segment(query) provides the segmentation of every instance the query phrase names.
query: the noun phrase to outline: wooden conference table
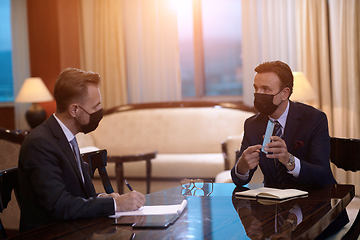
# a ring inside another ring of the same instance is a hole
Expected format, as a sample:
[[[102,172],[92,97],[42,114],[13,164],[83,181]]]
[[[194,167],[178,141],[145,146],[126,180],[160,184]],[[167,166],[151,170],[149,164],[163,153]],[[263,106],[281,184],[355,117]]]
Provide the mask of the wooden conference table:
[[[309,192],[308,197],[295,199],[283,203],[268,205],[262,204],[255,200],[244,200],[233,197],[233,192],[244,189],[237,188],[231,183],[214,183],[212,193],[208,196],[192,196],[193,192],[186,192],[180,186],[153,193],[147,194],[147,205],[180,204],[185,197],[188,201],[188,205],[175,222],[167,228],[157,229],[152,228],[136,229],[128,225],[113,225],[114,219],[106,217],[89,219],[74,220],[52,224],[19,235],[14,239],[128,239],[245,239],[249,239],[248,234],[256,233],[262,235],[262,239],[267,238],[275,232],[276,212],[282,212],[288,214],[285,209],[297,207],[301,209],[302,220],[293,231],[289,231],[289,239],[313,239],[329,225],[351,201],[355,194],[355,189],[353,185],[329,185],[321,189],[308,187],[301,189]],[[207,184],[204,190],[196,191],[195,195],[206,195],[211,192],[211,184]],[[258,188],[263,184],[249,184],[249,188]],[[261,226],[254,233],[254,228]],[[290,189],[295,186],[285,186]],[[251,214],[248,209],[252,209]]]

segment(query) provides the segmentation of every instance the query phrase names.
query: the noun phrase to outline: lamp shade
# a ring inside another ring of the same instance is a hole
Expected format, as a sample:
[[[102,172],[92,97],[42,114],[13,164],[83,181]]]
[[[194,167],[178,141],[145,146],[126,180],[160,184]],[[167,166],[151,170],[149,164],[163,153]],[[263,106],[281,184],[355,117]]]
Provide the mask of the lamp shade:
[[[311,100],[316,99],[317,96],[315,92],[311,86],[308,80],[302,72],[293,72],[294,79],[294,83],[293,92],[290,98],[293,101],[305,102]]]
[[[28,103],[28,102],[32,103],[45,102],[52,101],[53,97],[46,86],[45,85],[41,78],[37,77],[33,77],[31,78],[27,78],[23,84],[15,101],[16,102]]]

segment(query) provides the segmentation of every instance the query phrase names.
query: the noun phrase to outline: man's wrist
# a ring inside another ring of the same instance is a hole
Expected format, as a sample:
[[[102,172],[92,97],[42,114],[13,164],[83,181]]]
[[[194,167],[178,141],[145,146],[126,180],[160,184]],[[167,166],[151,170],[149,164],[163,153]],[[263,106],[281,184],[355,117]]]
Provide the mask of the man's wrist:
[[[249,172],[249,170],[246,170],[246,171],[240,167],[240,160],[241,162],[240,158],[236,163],[235,169],[237,170],[235,172],[242,175],[247,175],[245,174]]]
[[[292,219],[287,219],[286,218],[285,223],[289,223],[292,227],[292,231],[294,231],[296,229],[297,225],[297,221]]]
[[[293,155],[290,153],[289,154],[289,161],[286,163],[283,164],[286,166],[293,166],[295,164],[295,160]]]

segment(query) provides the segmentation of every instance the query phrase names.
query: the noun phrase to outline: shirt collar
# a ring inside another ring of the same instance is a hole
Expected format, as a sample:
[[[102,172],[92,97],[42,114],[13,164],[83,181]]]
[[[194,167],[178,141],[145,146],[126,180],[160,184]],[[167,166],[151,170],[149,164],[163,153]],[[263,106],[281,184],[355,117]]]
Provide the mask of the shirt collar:
[[[60,119],[58,119],[56,115],[55,116],[55,112],[53,115],[59,124],[66,137],[69,143],[75,136],[76,135],[72,135],[74,134],[65,126],[66,125],[62,123]]]
[[[286,121],[289,110],[289,104],[290,106],[289,100],[286,108],[286,109],[282,115],[277,119],[274,119],[269,116],[269,119],[272,121],[278,121],[283,129],[285,129]]]

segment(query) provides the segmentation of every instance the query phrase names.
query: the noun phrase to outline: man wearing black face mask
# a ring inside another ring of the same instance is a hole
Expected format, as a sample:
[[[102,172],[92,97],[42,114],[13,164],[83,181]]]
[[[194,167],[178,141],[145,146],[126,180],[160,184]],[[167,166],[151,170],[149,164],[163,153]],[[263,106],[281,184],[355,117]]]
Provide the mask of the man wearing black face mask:
[[[293,102],[289,100],[293,89],[293,76],[290,67],[286,64],[280,61],[262,63],[255,68],[254,87],[255,91],[254,98],[254,105],[259,112],[245,121],[244,128],[244,135],[239,154],[237,156],[237,162],[231,171],[232,179],[237,186],[241,186],[248,183],[259,165],[264,175],[264,184],[308,184],[321,187],[327,184],[336,184],[330,168],[329,158],[330,154],[330,141],[327,118],[325,113],[305,104]],[[278,135],[270,138],[271,142],[267,144],[264,150],[268,152],[267,154],[261,151],[263,139],[266,129],[268,120],[278,123]],[[342,217],[341,223],[337,224],[340,228],[349,222],[345,211]],[[335,227],[335,231],[339,229]]]
[[[117,193],[97,195],[87,170],[79,154],[75,135],[79,132],[87,133],[95,130],[102,118],[101,96],[99,88],[100,78],[98,74],[70,68],[62,71],[55,84],[54,95],[57,105],[56,112],[52,115],[42,124],[30,132],[23,143],[20,151],[18,168],[19,178],[21,215],[20,224],[20,232],[22,232],[61,220],[106,216],[115,214],[115,211],[127,211],[139,209],[145,203],[145,195],[135,191],[122,195]]]
[[[328,129],[327,117],[324,113],[310,106],[300,103],[295,103],[289,100],[293,87],[293,76],[291,70],[288,65],[280,61],[266,62],[255,68],[256,74],[254,78],[254,105],[259,112],[258,114],[246,120],[244,128],[244,136],[237,162],[232,171],[232,177],[235,183],[240,186],[249,182],[259,165],[264,175],[264,183],[296,183],[316,185],[321,187],[325,184],[332,184],[336,183],[331,171],[329,162],[330,148],[330,140]],[[271,141],[264,150],[270,153],[266,154],[261,151],[263,138],[266,128],[269,119],[280,124],[280,136],[272,136]],[[281,163],[282,171],[281,178],[276,172],[276,167],[277,162]]]

